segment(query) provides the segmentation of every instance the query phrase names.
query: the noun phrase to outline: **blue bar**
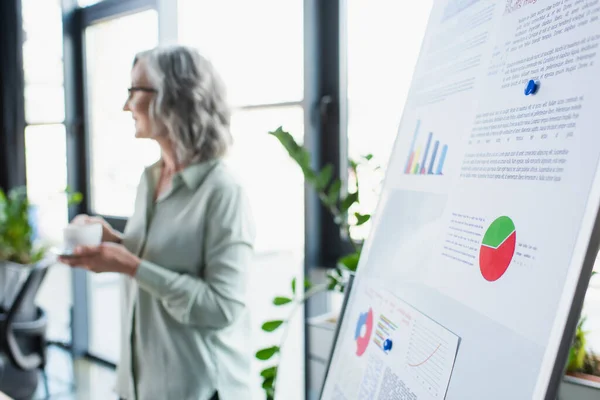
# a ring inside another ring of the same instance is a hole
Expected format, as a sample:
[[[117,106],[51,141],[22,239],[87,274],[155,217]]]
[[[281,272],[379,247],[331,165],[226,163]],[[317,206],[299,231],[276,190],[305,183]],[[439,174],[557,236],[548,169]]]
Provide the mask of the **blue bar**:
[[[416,141],[417,138],[420,125],[420,120],[417,120],[417,124],[415,129],[413,138],[410,149],[408,153],[406,164],[404,170],[405,171],[409,170],[411,160],[410,159],[413,152]]]
[[[428,154],[432,138],[433,133],[431,131],[428,136],[428,138],[425,150],[421,164],[421,170],[417,173],[424,174],[426,170],[425,167]]]
[[[448,145],[444,145],[442,149],[442,150],[440,158],[440,162],[439,162],[436,174],[439,175],[441,175],[448,147]]]
[[[430,161],[428,170],[428,174],[433,174],[433,168],[436,158],[439,145],[439,140],[436,140],[434,144],[434,146],[431,160]]]

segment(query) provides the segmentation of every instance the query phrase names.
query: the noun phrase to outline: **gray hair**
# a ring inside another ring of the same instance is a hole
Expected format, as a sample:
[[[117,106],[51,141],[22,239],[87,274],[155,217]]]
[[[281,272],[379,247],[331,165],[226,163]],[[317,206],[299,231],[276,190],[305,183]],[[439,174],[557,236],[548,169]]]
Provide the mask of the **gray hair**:
[[[178,163],[185,165],[201,162],[224,156],[233,141],[229,128],[230,124],[230,110],[225,97],[225,85],[210,61],[205,58],[196,50],[190,47],[178,46],[159,47],[136,54],[134,65],[140,60],[144,61],[150,81],[158,92],[151,103],[149,112],[151,117],[166,133],[173,144]]]

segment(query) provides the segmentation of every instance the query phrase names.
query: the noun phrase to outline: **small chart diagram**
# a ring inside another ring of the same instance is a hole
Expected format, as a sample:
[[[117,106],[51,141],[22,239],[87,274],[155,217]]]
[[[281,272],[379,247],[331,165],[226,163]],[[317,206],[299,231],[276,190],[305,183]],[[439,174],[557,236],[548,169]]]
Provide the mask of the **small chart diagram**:
[[[507,270],[511,263],[515,252],[516,244],[516,233],[515,226],[510,217],[502,216],[492,222],[486,232],[483,238],[479,256],[479,262],[481,274],[487,281],[492,282],[501,278]]]
[[[369,308],[368,312],[360,314],[356,325],[354,338],[356,342],[357,348],[356,352],[357,356],[362,356],[365,352],[370,341],[371,335],[373,328],[373,313],[371,308]]]
[[[449,345],[444,338],[422,324],[415,323],[412,330],[407,353],[407,367],[417,381],[434,397],[443,398],[445,392],[443,371],[448,363],[452,361],[452,356],[449,350]]]

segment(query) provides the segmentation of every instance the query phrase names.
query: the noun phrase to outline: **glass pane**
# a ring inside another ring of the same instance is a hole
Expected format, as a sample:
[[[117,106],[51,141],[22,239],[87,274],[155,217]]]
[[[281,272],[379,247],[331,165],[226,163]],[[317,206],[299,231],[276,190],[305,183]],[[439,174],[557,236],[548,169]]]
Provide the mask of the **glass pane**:
[[[45,244],[49,246],[57,246],[61,244],[62,238],[62,229],[68,223],[67,202],[63,192],[67,185],[66,138],[64,125],[47,125],[45,126],[30,126],[26,128],[25,133],[27,184],[28,196],[33,206],[37,229],[38,238]],[[71,290],[71,273],[69,267],[57,264],[51,267],[37,297],[37,303],[48,313],[48,339],[66,342],[70,342],[70,311],[72,303]]]
[[[583,329],[588,332],[587,341],[588,348],[596,353],[600,353],[600,253],[596,259],[594,270],[596,274],[591,280],[586,295],[582,315],[588,317]]]
[[[77,0],[78,5],[81,7],[86,7],[99,3],[105,0]]]
[[[120,274],[110,273],[96,274],[88,273],[88,282],[90,290],[89,295],[89,349],[90,353],[110,362],[117,363],[119,359],[121,327],[120,312],[120,282],[121,278]]]
[[[52,52],[42,43],[31,40],[27,40],[23,46],[23,54],[25,85],[40,85],[47,84],[57,86],[63,86],[63,64],[60,53]]]
[[[93,211],[100,214],[126,217],[132,214],[136,188],[144,167],[159,158],[159,149],[153,142],[136,140],[134,136],[135,131],[133,121],[129,113],[121,111],[127,96],[127,89],[130,85],[130,73],[134,57],[137,52],[156,46],[158,35],[157,14],[155,10],[151,10],[107,21],[87,28],[86,35],[87,86],[89,95],[89,122],[91,165],[91,202]]]
[[[347,0],[347,36],[348,102],[348,138],[349,158],[359,160],[362,155],[374,154],[373,167],[378,165],[383,168],[378,172],[369,167],[359,169],[358,176],[361,187],[361,202],[360,209],[352,210],[367,213],[374,211],[378,197],[378,188],[384,173],[396,135],[423,37],[432,4],[431,0],[413,3],[378,0],[367,2],[356,0]],[[357,239],[367,237],[370,227],[368,222],[351,233]]]
[[[31,123],[62,123],[65,117],[64,101],[62,51],[62,18],[60,0],[37,1],[33,0],[22,0],[22,10],[24,35],[23,52],[23,63],[25,83],[25,106],[26,122]]]
[[[211,59],[224,78],[228,87],[230,100],[233,104],[240,105],[273,103],[303,100],[303,0],[258,0],[250,1],[228,0],[179,0],[179,38],[184,43],[198,48]]]
[[[59,245],[62,239],[62,228],[66,225],[68,216],[66,197],[63,192],[67,186],[66,135],[64,125],[42,125],[38,126],[28,126],[25,131],[26,164],[28,197],[35,207],[38,220],[38,235],[52,245]]]
[[[257,252],[271,251],[303,251],[304,241],[304,185],[301,170],[292,160],[276,138],[267,133],[281,126],[295,136],[296,140],[301,142],[303,137],[303,110],[300,106],[275,108],[236,112],[232,119],[232,132],[234,136],[234,147],[229,156],[228,161],[242,181],[249,194],[257,227],[257,237],[256,248]]]
[[[592,279],[592,283],[588,289],[585,299],[583,314],[587,319],[584,326],[584,330],[588,332],[587,343],[588,347],[596,353],[600,353],[600,279],[596,277]]]
[[[26,121],[29,123],[59,123],[64,121],[65,115],[64,89],[62,85],[58,86],[50,85],[27,85],[25,88],[25,107]]]
[[[156,46],[158,38],[158,24],[156,10],[151,10],[99,23],[86,29],[86,77],[89,105],[88,109],[91,165],[91,203],[93,212],[102,214],[128,217],[133,211],[136,189],[144,167],[159,159],[159,149],[153,142],[136,140],[134,136],[135,130],[130,114],[122,110],[130,83],[130,73],[134,57],[137,52]],[[118,361],[120,326],[119,313],[114,311],[119,309],[119,276],[115,274],[89,274],[90,300],[90,353],[113,362]]]
[[[25,42],[33,43],[42,54],[47,55],[53,58],[62,58],[62,21],[61,0],[21,0],[24,37]],[[45,59],[41,59],[42,63]]]

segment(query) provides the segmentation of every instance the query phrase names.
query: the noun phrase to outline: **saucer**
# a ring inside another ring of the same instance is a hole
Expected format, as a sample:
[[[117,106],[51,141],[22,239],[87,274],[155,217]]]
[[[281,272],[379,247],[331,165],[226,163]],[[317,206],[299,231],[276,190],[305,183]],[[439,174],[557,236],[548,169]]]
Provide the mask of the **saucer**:
[[[55,255],[61,257],[71,257],[75,256],[73,252],[73,249],[67,248],[57,247],[51,248],[51,252]]]

